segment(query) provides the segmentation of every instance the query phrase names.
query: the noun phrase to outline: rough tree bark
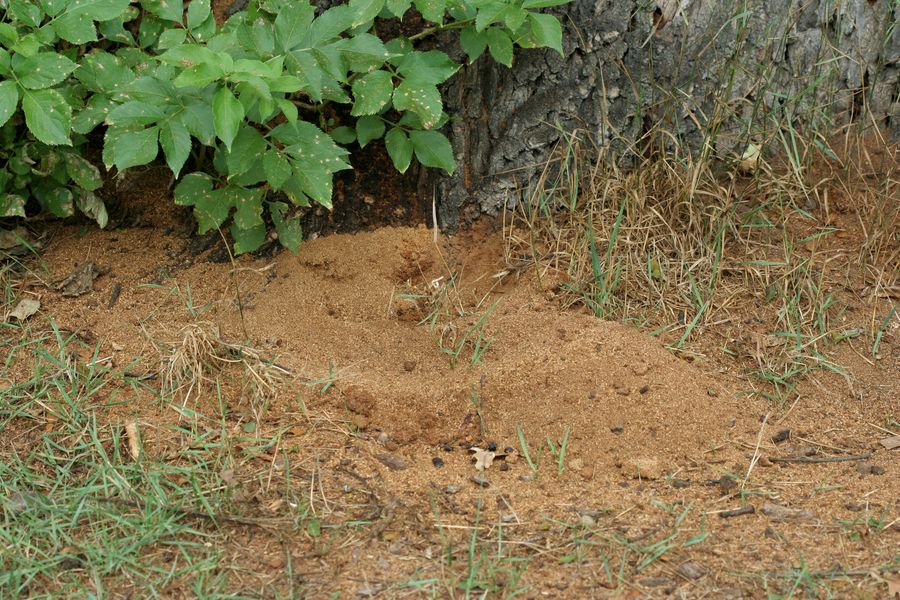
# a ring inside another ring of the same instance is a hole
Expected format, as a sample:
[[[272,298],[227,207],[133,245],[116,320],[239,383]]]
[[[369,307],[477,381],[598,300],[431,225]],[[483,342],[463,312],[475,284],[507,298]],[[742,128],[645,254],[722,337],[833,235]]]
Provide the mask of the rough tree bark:
[[[564,58],[545,50],[519,50],[512,70],[483,57],[460,71],[444,97],[452,120],[450,131],[459,167],[455,175],[432,183],[437,191],[440,226],[449,231],[483,213],[496,214],[532,178],[560,139],[560,131],[581,130],[597,145],[622,145],[640,138],[648,126],[660,121],[683,143],[697,147],[712,125],[716,125],[715,153],[725,157],[777,122],[766,115],[781,115],[781,122],[838,123],[860,120],[898,132],[900,117],[900,0],[576,0],[558,13],[564,24]]]

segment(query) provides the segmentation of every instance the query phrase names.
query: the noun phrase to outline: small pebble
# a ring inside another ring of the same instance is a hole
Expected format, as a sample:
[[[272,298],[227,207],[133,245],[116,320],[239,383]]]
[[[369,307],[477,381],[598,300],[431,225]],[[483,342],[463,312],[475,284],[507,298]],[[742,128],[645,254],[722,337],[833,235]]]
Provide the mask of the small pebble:
[[[680,479],[677,478],[672,480],[672,487],[679,489],[684,489],[690,486],[690,480]]]
[[[643,395],[649,392],[650,390],[650,386],[648,385],[644,385],[639,389],[639,393]]]
[[[815,517],[814,513],[809,510],[789,507],[772,503],[766,503],[760,508],[761,512],[773,520],[778,521],[809,520]]]
[[[595,526],[596,522],[590,515],[585,514],[580,516],[580,523],[582,527],[587,528],[591,528]]]
[[[508,446],[504,449],[504,453],[507,454],[512,454],[516,452],[516,450],[512,447]]]
[[[520,480],[524,482],[530,482],[534,481],[534,476],[535,475],[531,474],[520,475],[519,480]]]
[[[435,457],[432,459],[432,463],[435,468],[441,468],[443,467],[445,463],[442,459],[438,457]]]
[[[698,563],[691,561],[687,561],[677,567],[676,572],[686,578],[692,580],[701,578],[705,573],[705,569]]]
[[[496,452],[497,448],[497,444],[494,442],[489,442],[486,449],[491,452]]]
[[[502,462],[499,467],[499,470],[502,471],[508,471],[510,468],[509,464],[505,462]]]
[[[791,433],[791,429],[784,429],[773,435],[771,439],[773,443],[777,444],[785,441],[790,439]]]
[[[857,472],[863,475],[882,475],[886,472],[884,468],[871,463],[863,462],[859,462],[856,467]]]
[[[477,485],[483,488],[490,487],[490,482],[482,475],[475,475],[470,478],[471,481]]]
[[[383,431],[378,434],[377,440],[378,442],[383,444],[390,440],[390,435],[386,432]]]
[[[408,468],[408,463],[401,457],[385,453],[380,453],[375,455],[375,458],[391,470],[402,470]]]
[[[457,485],[453,484],[450,484],[445,487],[443,491],[446,494],[450,495],[458,493],[461,489],[461,487]]]
[[[410,372],[414,371],[417,365],[416,361],[413,361],[409,360],[411,361],[406,361],[403,363],[403,367],[405,371]]]
[[[515,514],[505,514],[501,516],[501,518],[502,522],[507,523],[514,522],[518,519],[517,518]]]
[[[453,450],[453,446],[448,444],[445,444],[441,446],[441,449],[445,452],[452,452]]]
[[[621,425],[616,425],[612,427],[611,426],[610,431],[615,434],[620,434],[624,432],[624,427]]]

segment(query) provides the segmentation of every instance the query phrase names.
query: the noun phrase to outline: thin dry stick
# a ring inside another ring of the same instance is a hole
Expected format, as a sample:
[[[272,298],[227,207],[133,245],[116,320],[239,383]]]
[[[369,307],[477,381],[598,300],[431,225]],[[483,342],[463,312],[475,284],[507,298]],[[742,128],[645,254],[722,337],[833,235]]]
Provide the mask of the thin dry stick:
[[[759,449],[763,438],[763,434],[770,415],[768,412],[763,419],[759,430],[756,444],[753,456],[744,479],[743,480],[740,487],[743,490],[750,477],[753,470],[759,459],[760,455]]]
[[[864,454],[847,456],[833,457],[796,456],[780,457],[770,457],[771,462],[798,463],[822,463],[847,462],[865,460],[872,457],[872,453],[866,453]]]

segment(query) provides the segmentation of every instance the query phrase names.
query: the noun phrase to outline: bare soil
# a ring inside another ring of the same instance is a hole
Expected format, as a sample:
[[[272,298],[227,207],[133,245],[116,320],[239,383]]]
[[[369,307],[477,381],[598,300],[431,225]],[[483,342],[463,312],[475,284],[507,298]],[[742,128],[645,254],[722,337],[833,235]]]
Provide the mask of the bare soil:
[[[441,596],[456,596],[471,573],[470,548],[477,547],[484,593],[496,598],[520,589],[524,597],[726,597],[763,598],[769,593],[883,599],[900,565],[900,460],[880,443],[900,414],[900,343],[895,326],[886,330],[877,360],[850,339],[834,360],[846,367],[847,377],[822,371],[802,383],[795,403],[782,409],[753,395],[739,365],[720,352],[678,356],[645,332],[562,307],[552,284],[538,285],[533,269],[509,270],[503,260],[503,234],[493,222],[436,243],[426,227],[391,227],[306,241],[299,252],[213,263],[184,234],[181,215],[167,211],[151,196],[133,210],[151,212],[155,228],[130,227],[107,231],[60,226],[46,245],[42,259],[55,280],[90,260],[103,271],[90,293],[71,298],[34,286],[45,315],[100,349],[117,366],[157,375],[160,341],[177,341],[184,326],[209,321],[229,343],[244,342],[278,365],[283,379],[266,399],[251,396],[239,377],[225,381],[226,420],[241,458],[223,480],[235,489],[230,515],[278,520],[292,514],[281,489],[293,484],[323,526],[323,534],[280,526],[255,526],[221,522],[235,569],[228,591],[259,598],[294,592],[307,597],[413,597],[433,579]],[[121,392],[100,420],[139,422],[145,452],[158,460],[175,460],[184,449],[174,427],[184,419],[183,405],[215,420],[221,411],[214,383],[199,381],[192,396],[163,405],[147,391]],[[845,315],[849,327],[872,321],[874,308],[855,301]],[[501,454],[481,475],[475,468],[472,446]],[[266,453],[245,440],[250,421],[258,438],[278,440]],[[490,345],[479,364],[471,360],[479,332]],[[764,513],[764,503],[808,512]],[[519,430],[529,446],[535,472],[522,452]],[[455,365],[441,347],[460,351]],[[724,512],[748,507],[755,512],[734,516]],[[171,597],[189,595],[189,581]],[[480,330],[478,320],[496,303]],[[419,324],[433,314],[436,325]]]

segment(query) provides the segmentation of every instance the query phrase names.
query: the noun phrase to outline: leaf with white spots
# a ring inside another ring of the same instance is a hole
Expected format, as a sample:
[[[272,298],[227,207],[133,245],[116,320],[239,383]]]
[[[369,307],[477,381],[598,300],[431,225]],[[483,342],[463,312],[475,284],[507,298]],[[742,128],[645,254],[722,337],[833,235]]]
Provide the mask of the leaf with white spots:
[[[17,107],[19,98],[16,84],[11,81],[2,81],[0,84],[0,126],[3,126],[9,119],[15,111]]]
[[[559,55],[563,57],[562,42],[562,32],[560,22],[554,15],[537,13],[529,13],[528,17],[531,23],[531,31],[535,41],[541,46],[547,47],[556,50]]]
[[[68,176],[80,187],[87,191],[94,191],[102,186],[103,181],[98,168],[82,156],[74,152],[68,152],[64,154],[64,159]]]
[[[508,67],[512,67],[513,57],[513,46],[509,35],[505,30],[495,27],[491,27],[484,31],[488,43],[488,47],[491,55],[496,61]]]
[[[63,55],[52,52],[42,52],[23,60],[19,55],[14,55],[12,66],[19,84],[26,88],[34,90],[49,88],[63,81],[78,66],[73,61]]]
[[[393,95],[393,107],[400,111],[409,110],[417,114],[421,118],[424,129],[431,129],[438,123],[443,113],[443,106],[440,93],[435,85],[415,79],[407,79],[396,88]]]
[[[277,148],[272,148],[267,151],[263,157],[263,166],[268,184],[275,190],[280,190],[283,185],[293,174],[293,169],[290,163]]]
[[[100,228],[105,228],[108,223],[108,214],[104,202],[91,191],[80,190],[76,197],[76,203],[80,211],[98,224]]]
[[[270,214],[275,225],[278,236],[278,241],[292,252],[296,252],[302,240],[302,228],[300,223],[299,216],[286,217],[288,205],[282,202],[270,202],[268,205]]]
[[[135,80],[134,73],[121,58],[106,52],[91,52],[83,57],[74,75],[87,89],[93,92],[112,92],[123,88]]]
[[[142,0],[141,5],[150,12],[160,18],[181,24],[184,11],[183,0]]]
[[[459,65],[452,61],[447,54],[441,51],[434,50],[426,52],[413,51],[405,55],[399,63],[398,72],[406,78],[413,78],[418,82],[436,84],[442,83],[451,77],[459,69]]]
[[[192,144],[190,135],[181,118],[170,118],[160,125],[160,133],[159,140],[165,156],[166,162],[173,174],[177,177],[189,156]]]
[[[26,120],[27,127],[38,140],[49,145],[71,145],[69,134],[71,123],[71,108],[60,93],[53,89],[44,89],[42,90],[23,90],[22,107]]]
[[[355,80],[352,86],[354,98],[354,104],[351,112],[352,116],[374,115],[380,112],[390,101],[394,89],[391,74],[385,71],[378,70],[367,74]]]
[[[108,128],[104,140],[103,160],[109,166],[115,165],[119,172],[131,167],[143,165],[152,162],[158,154],[159,127],[152,127],[146,129],[136,130],[122,130],[114,128]]]
[[[260,132],[251,126],[243,124],[233,142],[226,158],[229,178],[243,174],[258,164],[262,159],[267,147],[267,143]]]

